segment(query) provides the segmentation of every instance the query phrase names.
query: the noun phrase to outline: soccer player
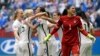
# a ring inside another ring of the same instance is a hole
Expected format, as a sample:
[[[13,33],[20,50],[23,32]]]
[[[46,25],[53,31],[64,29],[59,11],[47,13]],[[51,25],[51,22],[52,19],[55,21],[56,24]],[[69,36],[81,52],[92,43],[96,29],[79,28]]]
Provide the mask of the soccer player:
[[[53,20],[56,22],[58,22],[60,18],[60,13],[56,12],[55,12],[53,14]],[[58,31],[58,36],[61,41],[62,38],[62,33],[61,35],[63,27],[63,25]],[[52,27],[54,25],[55,28],[55,24],[51,23],[53,24]]]
[[[58,31],[57,31],[59,39],[60,39],[60,43],[57,45],[59,45],[57,49],[57,54],[60,55],[61,55],[61,45],[62,33],[63,27],[64,26],[60,27]],[[61,14],[57,12],[54,12],[52,16],[53,20],[56,22],[58,22],[60,18],[60,16]],[[52,31],[56,24],[50,23],[48,25],[51,30],[50,31]],[[56,41],[52,41],[52,43],[54,42]],[[52,49],[54,49],[53,46]],[[54,35],[53,37],[55,37]],[[49,32],[49,33],[50,33],[51,32]],[[50,40],[49,39],[49,41],[50,41]],[[56,45],[56,44],[55,43],[55,45]],[[56,48],[55,49],[56,51]]]
[[[48,42],[48,50],[50,55],[53,56],[58,56],[59,54],[58,50],[59,52],[59,45],[56,41],[54,34],[51,39],[50,37],[50,40]],[[47,21],[47,24],[49,33],[52,31],[56,24],[52,23],[51,23]],[[55,22],[58,22],[60,14],[58,12],[54,12],[56,13],[53,13],[52,17]],[[58,29],[60,30],[56,33],[58,33],[58,36],[61,40],[61,34],[62,36],[61,31],[63,29]]]
[[[92,40],[91,40],[87,38],[86,39],[86,35],[85,37],[84,35],[80,33],[81,41],[80,54],[80,56],[92,56],[91,52],[93,43]],[[88,20],[90,19],[86,17],[85,12],[84,12],[80,10],[80,11],[77,12],[77,15],[81,17],[81,19],[82,25],[85,30],[93,35],[94,34],[93,27],[92,23]]]
[[[21,9],[17,9],[15,13],[14,20],[15,18],[15,20],[12,27],[13,27],[13,29],[15,37],[16,43],[15,41],[16,46],[15,44],[16,54],[18,56],[32,56],[32,38],[31,40],[32,27],[31,29],[28,25],[27,26],[25,22],[31,23],[31,20],[38,16],[40,16],[46,13],[41,13],[34,15],[33,16],[33,12],[32,10],[30,14],[31,16],[24,19],[23,16],[23,10]],[[31,10],[27,11],[30,12],[30,11]],[[27,16],[27,15],[26,14],[26,16]]]
[[[41,21],[39,27],[38,25],[37,31],[39,40],[40,44],[39,42],[39,47],[37,52],[37,56],[43,56],[47,55],[48,56],[52,55],[52,54],[48,52],[51,52],[48,46],[50,43],[49,41],[49,44],[44,44],[40,42],[42,42],[44,37],[47,36],[48,32],[49,33],[47,22],[48,21],[55,24],[56,22],[51,19],[52,18],[47,17],[43,16],[45,17],[39,17],[38,16],[37,21]],[[39,7],[36,9],[36,13],[44,12],[46,10],[43,8]],[[49,16],[49,15],[48,14],[48,16]]]
[[[67,15],[63,16],[60,17],[60,19],[56,25],[56,26],[53,31],[49,34],[48,34],[46,38],[44,38],[44,42],[47,42],[52,35],[61,27],[62,24],[63,26],[63,35],[61,44],[62,46],[61,45],[62,49],[61,47],[62,51],[62,56],[70,56],[70,55],[72,51],[72,55],[75,56],[79,56],[80,51],[79,53],[80,49],[80,44],[78,34],[78,30],[83,34],[86,36],[88,36],[86,37],[94,41],[95,41],[95,39],[92,35],[88,33],[83,29],[82,24],[80,20],[80,17],[79,16],[75,16],[75,11],[76,13],[75,8],[76,7],[72,5],[68,5],[67,8]]]

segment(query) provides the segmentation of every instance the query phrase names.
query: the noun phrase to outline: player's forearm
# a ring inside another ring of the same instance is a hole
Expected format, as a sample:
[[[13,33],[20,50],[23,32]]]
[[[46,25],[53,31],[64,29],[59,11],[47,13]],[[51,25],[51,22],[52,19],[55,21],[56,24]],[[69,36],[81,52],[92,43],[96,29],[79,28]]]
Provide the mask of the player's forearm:
[[[56,24],[56,23],[53,19],[49,18],[45,19],[47,20],[51,23]]]
[[[55,24],[48,24],[49,29],[50,28],[54,28],[55,26]]]
[[[50,34],[52,35],[58,31],[59,27],[57,25]]]
[[[86,36],[89,34],[88,32],[83,29],[80,29],[80,32]]]
[[[36,25],[33,25],[29,23],[27,23],[28,26],[33,29],[36,29],[38,25],[34,24]]]
[[[33,20],[34,18],[47,14],[44,12],[40,13],[38,13],[30,17],[30,20]]]
[[[85,30],[84,29],[80,29],[80,32],[84,35],[88,37],[90,37],[90,34],[92,37],[91,33],[89,33]]]
[[[51,33],[47,35],[44,39],[44,42],[47,42],[54,33],[58,31],[56,30],[60,29],[55,27]]]
[[[54,28],[53,31],[44,38],[44,42],[47,42],[50,38],[58,29],[59,28]]]
[[[90,39],[94,42],[96,41],[96,38],[92,35],[83,29],[79,30],[82,32],[80,33],[83,33],[86,37]]]
[[[53,19],[46,16],[42,16],[41,18],[48,21],[53,24],[57,24],[56,23]]]
[[[19,40],[19,37],[17,32],[14,32],[14,35],[17,40]]]
[[[36,23],[33,27],[32,25],[32,29],[36,29],[38,26]]]

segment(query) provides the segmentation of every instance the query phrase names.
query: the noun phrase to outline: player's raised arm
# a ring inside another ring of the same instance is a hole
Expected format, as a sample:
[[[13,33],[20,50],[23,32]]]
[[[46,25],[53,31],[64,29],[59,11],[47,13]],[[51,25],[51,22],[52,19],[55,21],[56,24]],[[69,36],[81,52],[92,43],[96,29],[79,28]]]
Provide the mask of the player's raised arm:
[[[42,13],[38,13],[32,16],[28,17],[30,21],[31,20],[35,19],[35,18],[46,14],[46,12],[40,12]]]
[[[62,20],[60,19],[56,25],[51,33],[46,36],[48,37],[45,37],[44,42],[47,42],[54,33],[57,32],[57,31],[60,27],[62,24]]]
[[[25,9],[23,16],[24,14],[25,19],[31,20],[35,19],[35,18],[46,14],[46,12],[42,12],[35,14],[33,14],[33,10],[31,9],[27,9],[26,11]]]
[[[50,22],[51,23],[56,24],[56,22],[51,18],[44,16],[41,17],[41,18]]]
[[[33,24],[35,21],[35,24],[34,25],[26,21],[24,21],[24,23],[33,29],[33,30],[37,28],[40,23],[41,22],[37,22],[36,20],[33,20]]]
[[[49,22],[47,22],[48,27],[51,28],[55,27],[56,25],[57,24],[53,24]]]

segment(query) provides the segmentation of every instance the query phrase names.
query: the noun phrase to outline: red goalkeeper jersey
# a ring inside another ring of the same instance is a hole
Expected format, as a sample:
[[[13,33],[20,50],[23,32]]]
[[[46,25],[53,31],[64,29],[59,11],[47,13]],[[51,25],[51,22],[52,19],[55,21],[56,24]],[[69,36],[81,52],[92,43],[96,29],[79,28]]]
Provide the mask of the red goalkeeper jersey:
[[[84,30],[83,31],[81,20],[80,22],[80,17],[77,16],[69,17],[67,15],[65,16],[61,16],[59,21],[58,22],[56,26],[51,33],[52,36],[58,29],[59,29],[62,24],[63,28],[63,31],[62,44],[72,45],[77,44],[81,43],[79,42],[78,33],[78,29],[82,29],[81,32],[85,35],[87,36],[88,33]]]

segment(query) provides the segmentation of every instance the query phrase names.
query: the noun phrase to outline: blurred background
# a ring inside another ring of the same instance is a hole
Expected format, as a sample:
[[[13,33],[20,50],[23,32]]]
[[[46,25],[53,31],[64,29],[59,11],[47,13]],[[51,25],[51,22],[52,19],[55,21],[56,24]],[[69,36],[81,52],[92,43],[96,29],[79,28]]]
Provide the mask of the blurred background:
[[[58,12],[62,14],[67,5],[72,4],[73,4],[77,7],[75,8],[81,8],[82,10],[83,11],[84,11],[87,17],[91,19],[90,20],[92,23],[94,27],[95,32],[95,36],[97,40],[96,41],[93,46],[92,52],[93,56],[100,56],[100,43],[99,45],[100,41],[100,0],[0,0],[0,56],[13,56],[15,55],[14,46],[14,36],[12,30],[12,25],[14,20],[13,19],[13,15],[16,9],[21,8],[24,10],[28,8],[30,8],[34,10],[38,7],[42,7],[46,9],[46,11],[47,11],[51,14],[55,12]],[[36,54],[38,47],[38,41],[37,37],[34,37],[33,35],[33,39],[36,43],[36,45],[33,51],[34,54]],[[57,40],[58,42],[60,41],[58,40]]]

